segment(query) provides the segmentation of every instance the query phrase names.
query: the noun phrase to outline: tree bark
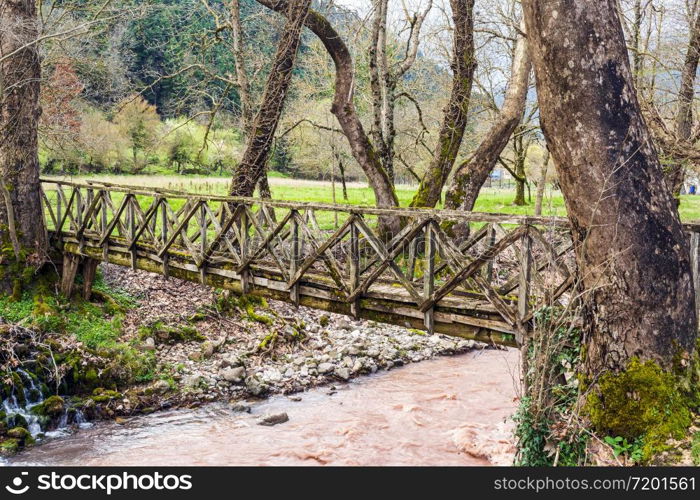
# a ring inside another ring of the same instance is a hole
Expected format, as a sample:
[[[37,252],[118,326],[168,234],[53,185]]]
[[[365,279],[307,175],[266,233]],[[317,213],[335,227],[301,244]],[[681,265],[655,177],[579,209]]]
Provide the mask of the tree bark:
[[[233,196],[252,196],[260,177],[265,174],[266,164],[287,94],[304,24],[309,12],[310,0],[291,0],[284,10],[287,20],[276,51],[273,67],[267,81],[261,104],[249,133],[243,158],[234,171],[229,194]]]
[[[542,205],[544,197],[549,162],[550,160],[550,155],[548,150],[546,150],[545,155],[541,169],[541,173],[540,178],[537,185],[536,197],[534,211],[534,216],[541,216],[542,210]]]
[[[453,80],[450,100],[445,110],[442,124],[433,158],[425,174],[411,203],[412,207],[435,207],[441,197],[442,190],[452,170],[461,146],[467,122],[467,116],[476,61],[474,53],[473,24],[473,14],[474,0],[450,0],[454,25],[453,56],[452,64]]]
[[[679,142],[686,143],[690,141],[692,134],[693,119],[692,108],[695,90],[696,75],[700,58],[700,9],[696,9],[695,19],[691,27],[690,36],[681,77],[681,83],[678,96],[678,104],[675,127],[675,133]],[[667,180],[675,196],[680,195],[685,175],[684,161],[676,161],[668,171]]]
[[[522,32],[518,37],[514,49],[511,74],[503,105],[496,121],[489,130],[472,157],[461,164],[457,169],[448,188],[445,199],[445,208],[469,211],[473,210],[481,188],[488,178],[513,133],[521,122],[526,106],[531,64],[525,36]],[[468,227],[454,226],[453,231],[457,234],[466,234]],[[525,32],[525,25],[521,23],[520,31]]]
[[[250,87],[249,80],[245,63],[245,56],[243,42],[243,35],[241,26],[240,5],[239,0],[231,0],[229,9],[232,35],[232,47],[235,63],[237,81],[239,86],[238,91],[241,104],[241,116],[244,133],[247,133],[252,125],[253,119],[252,103],[250,95]]]
[[[0,58],[16,51],[18,52],[0,63],[0,174],[3,189],[0,198],[0,244],[6,248],[9,239],[14,251],[0,253],[0,291],[8,291],[21,276],[22,270],[28,267],[38,268],[44,263],[47,253],[47,241],[41,202],[41,189],[39,177],[38,146],[38,124],[41,113],[39,102],[41,73],[40,57],[36,43],[26,46],[38,38],[38,26],[37,9],[34,0],[0,1]],[[14,260],[18,265],[10,265]]]
[[[594,3],[583,0],[523,0],[523,6],[530,52],[535,70],[542,126],[558,175],[572,228],[583,303],[586,348],[585,369],[592,377],[606,370],[624,370],[632,357],[654,361],[669,370],[675,356],[692,352],[695,342],[697,327],[688,245],[669,189],[664,181],[662,169],[633,88],[628,54],[614,0],[602,0]]]
[[[336,70],[334,99],[330,110],[336,117],[349,143],[352,154],[364,172],[375,195],[376,205],[380,207],[398,207],[399,203],[390,179],[383,167],[379,157],[371,143],[355,110],[353,99],[355,86],[353,61],[350,52],[341,37],[323,16],[311,9],[305,24],[320,40],[333,60]],[[400,229],[400,220],[396,218],[380,218],[380,231],[385,234],[396,234]],[[287,0],[255,0],[261,4],[277,12],[286,13]]]

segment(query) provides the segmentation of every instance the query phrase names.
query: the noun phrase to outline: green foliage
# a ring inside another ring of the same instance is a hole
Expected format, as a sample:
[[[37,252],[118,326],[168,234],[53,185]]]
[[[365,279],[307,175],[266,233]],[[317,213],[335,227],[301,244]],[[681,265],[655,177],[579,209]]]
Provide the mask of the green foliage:
[[[527,466],[549,466],[554,465],[567,466],[582,465],[585,461],[585,452],[588,438],[586,432],[572,424],[571,414],[579,394],[577,379],[573,376],[579,363],[581,351],[580,332],[572,327],[557,309],[543,308],[535,315],[536,329],[528,345],[527,356],[528,371],[526,375],[529,392],[522,398],[515,416],[517,445],[516,465]]]
[[[620,373],[605,372],[599,379],[594,390],[590,392],[586,406],[591,422],[595,429],[613,436],[619,436],[631,442],[641,442],[641,460],[646,462],[659,452],[667,449],[666,441],[670,438],[682,439],[691,421],[691,413],[688,407],[688,401],[679,390],[676,378],[673,374],[664,372],[657,364],[651,361],[642,362],[637,358],[633,358],[625,370]]]
[[[691,455],[694,465],[700,466],[700,431],[696,431],[692,436],[691,447]]]
[[[160,321],[156,321],[148,325],[141,326],[139,329],[139,339],[144,339],[151,337],[156,341],[161,343],[172,344],[182,342],[188,342],[193,341],[198,342],[202,342],[207,339],[194,328],[189,326],[171,325],[167,325]]]
[[[643,457],[643,439],[637,439],[631,442],[630,442],[625,438],[621,436],[612,437],[607,435],[604,440],[613,450],[614,457],[626,456],[632,463],[640,463]]]

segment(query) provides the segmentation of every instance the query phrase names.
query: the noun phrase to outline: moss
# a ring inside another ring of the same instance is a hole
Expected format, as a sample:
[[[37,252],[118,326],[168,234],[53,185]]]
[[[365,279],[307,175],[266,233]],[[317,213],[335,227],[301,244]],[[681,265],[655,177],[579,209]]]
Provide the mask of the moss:
[[[694,466],[700,466],[700,431],[693,433],[691,444],[691,456]]]
[[[647,462],[655,455],[668,448],[666,442],[669,438],[682,439],[691,421],[691,413],[688,407],[688,400],[679,389],[676,377],[672,374],[664,372],[658,365],[651,361],[642,362],[634,357],[622,373],[605,373],[598,381],[595,388],[590,392],[585,408],[596,431],[613,436],[619,436],[631,442],[640,439],[642,443],[642,461]]]
[[[98,403],[108,402],[110,401],[121,398],[122,394],[116,391],[102,388],[98,388],[93,391],[93,395],[89,398]]]
[[[65,402],[62,397],[54,395],[49,397],[41,403],[31,408],[30,412],[35,415],[40,416],[58,417],[58,416],[62,415],[65,409]]]
[[[161,321],[157,321],[149,325],[145,325],[139,328],[139,338],[143,340],[149,337],[154,338],[157,342],[171,344],[182,342],[202,342],[207,339],[194,328],[189,326],[176,326],[166,325]]]
[[[0,444],[0,454],[5,455],[10,455],[16,453],[20,448],[20,444],[18,440],[13,438],[9,438],[3,440]]]
[[[319,318],[319,322],[320,326],[325,327],[329,325],[330,319],[329,315],[325,314]]]

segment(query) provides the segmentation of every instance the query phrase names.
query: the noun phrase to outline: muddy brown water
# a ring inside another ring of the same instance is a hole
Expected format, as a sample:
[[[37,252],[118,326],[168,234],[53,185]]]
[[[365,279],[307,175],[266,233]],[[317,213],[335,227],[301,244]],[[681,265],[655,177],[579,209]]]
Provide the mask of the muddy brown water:
[[[301,394],[301,402],[279,395],[254,405],[250,414],[233,412],[222,404],[212,404],[198,409],[165,411],[130,419],[125,423],[105,422],[23,452],[9,461],[10,465],[176,466],[193,465],[461,465],[507,464],[510,459],[509,419],[516,407],[518,352],[511,349],[474,351],[466,354],[416,363],[337,386],[334,395],[329,387],[317,388]],[[261,415],[286,411],[290,421],[273,427],[256,425]]]

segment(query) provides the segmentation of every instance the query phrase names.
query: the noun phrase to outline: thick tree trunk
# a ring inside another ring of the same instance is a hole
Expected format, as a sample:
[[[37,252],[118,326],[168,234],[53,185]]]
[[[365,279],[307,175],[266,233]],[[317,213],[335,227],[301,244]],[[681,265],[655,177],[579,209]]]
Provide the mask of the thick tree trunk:
[[[674,357],[693,350],[697,329],[688,245],[647,127],[642,117],[634,88],[627,51],[614,0],[604,0],[593,3],[585,0],[523,0],[530,52],[535,69],[542,126],[559,178],[572,228],[580,282],[583,292],[586,344],[585,368],[592,377],[606,370],[623,370],[633,356],[655,361],[665,368],[671,368]]]
[[[473,210],[481,188],[488,178],[513,133],[521,121],[526,106],[531,64],[525,37],[521,33],[518,37],[514,50],[511,74],[503,105],[496,121],[489,130],[472,157],[461,164],[457,169],[448,188],[445,201],[446,208],[469,211]],[[452,229],[458,234],[465,234],[468,228],[462,227],[456,227]],[[524,32],[524,23],[520,28]]]
[[[681,76],[681,84],[678,96],[678,103],[675,132],[679,142],[686,143],[691,139],[693,122],[692,108],[695,91],[695,85],[696,75],[700,58],[700,12],[697,12],[694,23],[691,28],[690,37]],[[680,194],[683,184],[685,175],[684,162],[678,161],[672,165],[667,174],[667,180],[676,197]]]
[[[24,47],[38,38],[38,21],[35,0],[8,1],[0,0],[0,58],[16,51],[18,52],[0,63],[0,244],[5,248],[11,246],[13,250],[0,252],[0,292],[9,290],[27,267],[39,267],[45,260],[47,253],[46,231],[43,220],[39,174],[37,130],[41,109],[39,103],[41,68],[37,44]]]
[[[316,11],[311,10],[305,24],[321,41],[333,60],[336,68],[335,93],[331,111],[336,117],[349,143],[353,156],[363,170],[375,195],[376,204],[380,207],[397,207],[399,203],[391,182],[356,113],[353,100],[355,83],[353,62],[350,52],[340,36],[326,19]],[[400,230],[400,219],[391,217],[380,219],[380,230],[385,234],[394,234]],[[287,0],[255,0],[261,4],[277,12],[286,13]]]
[[[473,78],[476,62],[474,54],[473,25],[473,14],[474,0],[450,0],[454,25],[453,56],[452,66],[453,80],[450,99],[446,108],[434,155],[411,203],[412,207],[435,207],[441,197],[442,190],[452,170],[461,146],[466,125]]]
[[[230,190],[231,196],[252,196],[260,177],[265,174],[266,164],[287,94],[304,24],[309,12],[310,0],[292,0],[283,11],[288,19],[280,39],[271,72],[268,78],[260,107],[256,115],[247,140],[246,149],[240,163],[235,169]]]

